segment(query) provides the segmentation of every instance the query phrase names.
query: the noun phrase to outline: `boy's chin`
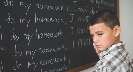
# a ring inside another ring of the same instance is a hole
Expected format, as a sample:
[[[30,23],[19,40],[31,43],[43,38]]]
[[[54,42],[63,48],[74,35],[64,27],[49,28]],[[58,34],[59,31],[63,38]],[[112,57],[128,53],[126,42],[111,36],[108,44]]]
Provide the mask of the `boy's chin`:
[[[104,48],[99,48],[98,50],[101,52],[107,50]]]

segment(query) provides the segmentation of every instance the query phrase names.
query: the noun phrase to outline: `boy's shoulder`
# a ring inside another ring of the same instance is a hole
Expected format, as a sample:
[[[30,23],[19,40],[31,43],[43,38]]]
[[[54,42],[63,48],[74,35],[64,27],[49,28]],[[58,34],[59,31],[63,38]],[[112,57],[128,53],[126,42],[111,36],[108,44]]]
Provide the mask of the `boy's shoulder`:
[[[122,43],[119,43],[112,46],[107,51],[100,53],[103,54],[101,60],[108,63],[107,64],[109,64],[110,65],[110,63],[112,63],[116,65],[117,64],[118,65],[120,63],[121,64],[123,61],[132,60],[132,58],[130,57],[129,53],[126,51],[126,49],[125,49],[125,44]],[[106,53],[104,54],[104,53]],[[115,64],[115,63],[117,63]]]
[[[126,67],[122,69],[129,69],[133,67],[133,60],[129,55],[129,54],[126,50],[123,45],[125,44],[118,44],[116,45],[111,46],[108,50],[107,48],[107,50],[100,53],[100,59],[97,63],[96,66],[97,68],[101,68],[104,67],[102,68],[107,67],[109,69],[114,70],[118,70],[122,68],[122,67]]]

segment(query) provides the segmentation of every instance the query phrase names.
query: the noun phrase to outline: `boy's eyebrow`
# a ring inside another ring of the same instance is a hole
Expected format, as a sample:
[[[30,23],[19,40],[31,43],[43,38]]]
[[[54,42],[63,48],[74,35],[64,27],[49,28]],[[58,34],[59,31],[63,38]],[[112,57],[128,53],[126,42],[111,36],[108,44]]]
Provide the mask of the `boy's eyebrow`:
[[[96,31],[98,32],[94,32],[97,33],[102,32],[104,31]]]

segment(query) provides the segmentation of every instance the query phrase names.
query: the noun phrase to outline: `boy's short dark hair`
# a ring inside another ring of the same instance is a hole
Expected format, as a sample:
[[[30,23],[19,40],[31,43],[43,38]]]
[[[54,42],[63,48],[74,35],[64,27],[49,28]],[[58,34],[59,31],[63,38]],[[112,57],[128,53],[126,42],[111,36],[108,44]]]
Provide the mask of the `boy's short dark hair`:
[[[118,18],[116,14],[114,14],[116,13],[110,10],[102,10],[100,11],[95,14],[94,15],[90,20],[90,26],[92,26],[98,23],[106,23],[104,24],[112,29],[117,25],[120,26],[120,23]]]

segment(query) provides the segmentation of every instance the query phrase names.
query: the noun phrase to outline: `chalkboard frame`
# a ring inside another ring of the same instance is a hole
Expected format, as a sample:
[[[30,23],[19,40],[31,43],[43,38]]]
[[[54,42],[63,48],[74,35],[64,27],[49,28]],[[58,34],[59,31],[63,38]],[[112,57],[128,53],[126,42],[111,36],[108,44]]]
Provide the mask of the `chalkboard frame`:
[[[65,72],[80,72],[81,71],[92,67],[96,65],[95,64],[98,62],[96,61],[91,63],[90,63],[83,66],[78,67],[67,71]],[[117,0],[117,16],[120,20],[119,13],[119,0]]]

